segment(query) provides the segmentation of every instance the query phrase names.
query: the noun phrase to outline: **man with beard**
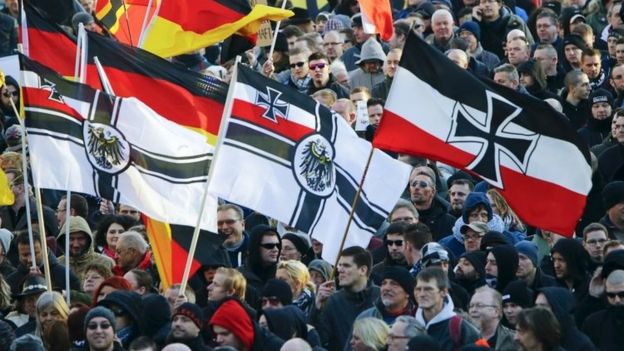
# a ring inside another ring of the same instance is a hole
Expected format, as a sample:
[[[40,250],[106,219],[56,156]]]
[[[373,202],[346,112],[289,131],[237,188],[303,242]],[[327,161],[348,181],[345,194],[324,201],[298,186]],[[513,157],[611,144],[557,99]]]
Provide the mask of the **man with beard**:
[[[539,266],[538,259],[538,245],[531,241],[521,241],[515,245],[518,255],[519,260],[518,264],[518,268],[516,273],[516,277],[524,282],[526,286],[535,291],[541,288],[551,286],[556,286],[556,281],[553,277],[544,273]]]
[[[612,108],[613,98],[611,93],[604,89],[595,89],[589,96],[588,101],[590,105],[590,117],[587,121],[586,125],[577,132],[590,148],[603,142],[604,139],[611,134],[612,114],[613,109]]]
[[[475,251],[477,252],[464,253],[459,259],[458,264],[454,267],[455,281],[467,291],[469,295],[473,295],[476,289],[486,284],[485,279],[485,275],[486,253],[482,251]]]
[[[455,179],[451,184],[448,190],[450,205],[449,213],[456,218],[459,218],[462,214],[465,200],[469,193],[473,190],[474,186],[469,180],[465,179]]]
[[[605,291],[607,298],[608,304],[607,308],[592,314],[586,319],[583,325],[582,330],[591,340],[598,349],[605,351],[611,351],[620,350],[624,342],[624,333],[621,332],[624,330],[624,270],[617,269],[611,272],[608,276],[605,283]]]
[[[380,285],[382,281],[382,276],[387,267],[396,266],[408,268],[404,254],[405,242],[404,234],[407,224],[403,222],[398,222],[396,223],[392,223],[387,229],[384,238],[386,253],[384,260],[372,267],[371,278],[376,285]]]
[[[581,243],[571,238],[564,238],[557,241],[551,250],[551,253],[556,281],[558,286],[565,288],[571,291],[575,298],[578,304],[588,295],[589,282],[590,278],[587,271],[588,267],[589,256],[583,247]]]
[[[376,301],[374,306],[362,312],[356,319],[371,317],[381,319],[389,325],[393,324],[398,316],[403,315],[412,316],[416,312],[416,308],[412,294],[414,289],[414,280],[408,271],[402,267],[386,267],[383,273],[380,288],[380,298]]]
[[[232,267],[236,268],[240,266],[245,262],[247,255],[247,249],[249,237],[248,233],[245,230],[245,223],[243,210],[239,206],[231,204],[227,204],[218,206],[217,213],[218,234],[223,238],[223,245],[226,249],[229,255]]]
[[[93,263],[98,263],[112,269],[114,265],[114,261],[107,256],[94,252],[93,245],[93,235],[87,222],[83,217],[75,216],[70,216],[69,223],[64,223],[57,238],[57,243],[61,250],[65,250],[66,234],[66,226],[69,225],[69,253],[68,251],[70,268],[82,281],[85,271],[88,264]],[[61,262],[65,262],[65,255],[58,258]]]
[[[437,191],[435,174],[431,168],[424,166],[413,168],[410,177],[409,189],[411,201],[419,213],[419,221],[427,225],[431,230],[434,241],[437,241],[445,235],[451,232],[455,219],[448,212],[448,206],[443,201],[436,196]]]
[[[178,307],[176,309],[172,315],[171,324],[171,331],[167,340],[167,344],[180,343],[186,345],[194,351],[200,351],[209,350],[209,348],[205,346],[200,335],[200,331],[203,325],[203,314],[200,307],[192,303],[185,302]]]

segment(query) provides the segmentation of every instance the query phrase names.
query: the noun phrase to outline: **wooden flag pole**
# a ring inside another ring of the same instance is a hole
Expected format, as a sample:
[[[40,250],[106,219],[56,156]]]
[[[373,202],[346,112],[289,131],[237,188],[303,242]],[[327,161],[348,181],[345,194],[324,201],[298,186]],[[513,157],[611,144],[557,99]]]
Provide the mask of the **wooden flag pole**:
[[[126,26],[127,28],[130,41],[130,46],[134,47],[136,46],[134,43],[130,26],[128,15],[126,1],[124,0],[120,0],[122,1],[122,5],[124,9],[124,14]]]
[[[30,189],[28,181],[28,173],[26,153],[26,139],[27,137],[24,120],[22,119],[12,99],[9,99],[13,110],[16,115],[21,127],[22,160],[23,174],[23,180],[26,202],[27,219],[29,230],[29,236],[32,260],[32,268],[37,268],[36,263],[36,258],[34,250],[34,245],[30,211],[30,200],[29,195]],[[41,200],[41,195],[38,187],[34,186],[39,229],[43,263],[44,267],[44,273],[46,280],[48,291],[52,291],[52,286],[51,282],[50,269],[48,258],[47,238],[45,229],[45,225]]]
[[[273,54],[277,39],[277,37],[279,30],[282,21],[281,20],[277,22],[273,37],[273,38],[268,56],[267,58],[270,59],[272,59],[272,54]],[[287,3],[287,1],[285,0],[283,0],[282,4],[281,9],[284,10]]]
[[[374,152],[375,148],[371,144],[371,150],[368,157],[361,180],[358,186],[354,199],[353,199],[349,216],[347,223],[341,242],[332,272],[329,280],[333,281],[336,275],[340,254],[344,248],[344,247],[353,218],[355,210],[359,200],[363,186]]]

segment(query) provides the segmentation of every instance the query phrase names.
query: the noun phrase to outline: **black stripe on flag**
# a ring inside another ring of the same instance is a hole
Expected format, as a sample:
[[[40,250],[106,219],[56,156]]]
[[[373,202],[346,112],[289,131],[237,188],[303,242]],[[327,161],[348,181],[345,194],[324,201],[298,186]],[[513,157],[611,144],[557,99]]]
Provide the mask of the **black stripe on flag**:
[[[206,177],[210,166],[210,160],[208,159],[199,160],[194,162],[183,162],[185,163],[167,161],[159,158],[153,157],[147,153],[143,153],[137,148],[131,147],[130,154],[130,158],[133,164],[141,168],[150,174],[161,174],[170,178],[183,179]]]
[[[387,216],[382,215],[380,214],[372,208],[370,202],[366,199],[363,191],[361,191],[354,213],[354,218],[356,217],[361,219],[365,218],[367,223],[361,223],[367,227],[378,228]],[[357,183],[352,183],[348,178],[348,176],[344,170],[337,167],[336,170],[336,186],[338,190],[338,196],[348,203],[348,210],[350,213],[351,206],[357,192]]]
[[[258,149],[268,153],[289,163],[291,162],[295,144],[294,142],[289,143],[279,139],[270,135],[270,131],[261,127],[253,128],[248,125],[244,120],[232,116],[229,123],[226,136],[226,140],[239,142],[246,145],[249,147]]]
[[[27,130],[35,129],[48,130],[49,132],[66,135],[79,140],[83,140],[83,129],[82,124],[71,117],[65,118],[55,115],[51,115],[49,111],[41,109],[34,110],[31,108],[26,108],[28,118],[25,119]]]
[[[326,199],[306,192],[302,189],[299,194],[297,205],[293,212],[293,217],[291,218],[290,225],[305,232],[309,232],[317,222],[323,212]]]
[[[557,139],[569,141],[578,147],[589,163],[589,152],[584,143],[562,115],[558,114],[545,102],[528,95],[517,92],[509,88],[500,85],[488,79],[481,80],[467,71],[459,67],[440,52],[412,33],[408,37],[405,48],[410,48],[411,52],[418,52],[418,55],[402,55],[400,66],[405,69],[443,95],[452,100],[458,101],[479,111],[488,112],[487,90],[495,92],[518,106],[522,107],[521,115],[514,119],[514,123],[536,133]]]
[[[123,11],[119,16],[123,16],[124,9],[122,0],[109,0],[111,7],[109,11],[104,15],[100,21],[103,24],[109,29],[113,26],[118,22],[118,13],[120,10]],[[119,25],[123,25],[120,22]]]

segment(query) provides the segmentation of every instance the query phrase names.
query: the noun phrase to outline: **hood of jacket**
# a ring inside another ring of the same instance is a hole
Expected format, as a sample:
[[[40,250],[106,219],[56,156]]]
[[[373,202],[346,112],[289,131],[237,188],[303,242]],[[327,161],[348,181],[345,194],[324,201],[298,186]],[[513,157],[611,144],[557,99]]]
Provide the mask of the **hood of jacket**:
[[[581,243],[574,239],[570,238],[565,238],[558,240],[551,250],[551,254],[557,252],[562,256],[566,263],[568,276],[571,279],[576,283],[585,279],[587,275],[587,271],[589,260],[589,256],[587,252],[583,247]]]
[[[505,232],[505,224],[501,217],[496,214],[493,214],[492,218],[487,224],[489,231]],[[460,231],[461,227],[467,222],[464,222],[463,217],[459,217],[456,221],[454,225],[452,234],[454,238],[463,244],[464,240],[463,236]]]
[[[492,208],[490,202],[485,193],[480,192],[476,192],[472,191],[466,198],[464,204],[462,216],[464,222],[469,223],[469,216],[470,212],[474,210],[478,205],[483,205],[487,211],[488,215],[488,221],[492,219],[493,215]]]
[[[56,239],[58,247],[64,252],[65,248],[66,232],[68,224],[69,224],[69,233],[82,232],[86,234],[87,240],[87,250],[83,254],[83,255],[94,252],[93,241],[93,234],[86,220],[79,216],[70,216],[69,221],[66,221],[61,228],[58,235]]]
[[[496,290],[502,293],[509,282],[510,282],[516,279],[516,272],[518,268],[519,257],[515,248],[510,245],[499,245],[492,248],[491,251],[496,260],[498,271],[496,279]]]
[[[417,321],[427,329],[432,325],[445,320],[452,318],[456,314],[454,311],[454,306],[452,300],[448,294],[445,298],[444,305],[441,311],[429,321],[425,323],[423,310],[420,308],[418,308],[415,317]]]
[[[371,37],[363,43],[360,55],[360,59],[356,63],[358,66],[368,60],[377,60],[382,62],[382,63],[386,61],[386,56],[381,45],[375,38],[376,37]]]

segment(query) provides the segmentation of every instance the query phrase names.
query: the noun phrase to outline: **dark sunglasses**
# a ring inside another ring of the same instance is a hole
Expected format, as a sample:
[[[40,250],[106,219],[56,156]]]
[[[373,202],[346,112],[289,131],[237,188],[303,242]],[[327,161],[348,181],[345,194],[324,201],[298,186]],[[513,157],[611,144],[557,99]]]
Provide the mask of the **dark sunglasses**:
[[[418,187],[425,188],[429,187],[429,184],[425,181],[415,181],[411,183],[412,188],[413,187]]]
[[[402,246],[403,244],[403,240],[386,240],[386,245],[389,246],[395,245],[396,246]]]
[[[269,304],[273,306],[279,305],[280,302],[278,298],[276,297],[263,297],[261,300],[263,305]]]
[[[282,246],[278,243],[263,243],[265,244],[260,244],[261,247],[268,250],[272,250],[272,249],[276,248],[280,249],[281,247]]]
[[[297,63],[292,63],[290,64],[290,68],[294,69],[295,67],[299,67],[299,68],[303,67],[306,63],[307,62],[295,62]]]
[[[318,68],[321,69],[325,68],[326,64],[324,63],[319,63],[315,64],[311,64],[309,65],[309,69],[314,70]]]
[[[16,97],[20,94],[16,91],[12,92],[3,92],[3,96],[5,97],[9,97],[13,96]]]
[[[103,330],[106,330],[112,327],[110,323],[102,322],[104,323],[89,323],[86,327],[90,330],[96,330],[98,327]]]
[[[624,291],[621,291],[617,292],[606,292],[607,297],[610,298],[614,299],[616,296],[620,298],[620,299],[624,299]]]

